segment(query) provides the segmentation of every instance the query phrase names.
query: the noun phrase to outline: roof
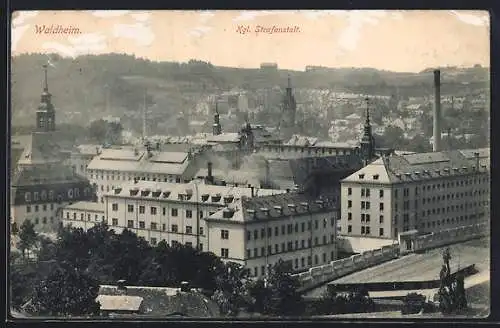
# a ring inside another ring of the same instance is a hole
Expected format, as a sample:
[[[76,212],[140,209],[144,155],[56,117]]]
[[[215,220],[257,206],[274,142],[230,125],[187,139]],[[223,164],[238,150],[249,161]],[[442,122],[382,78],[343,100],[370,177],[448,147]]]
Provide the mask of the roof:
[[[463,175],[473,171],[477,164],[473,154],[479,151],[480,169],[484,170],[484,166],[489,167],[485,162],[489,162],[489,151],[479,149],[477,150],[455,150],[438,152],[422,153],[417,153],[401,155],[395,155],[384,157],[378,159],[342,180],[344,182],[359,182],[392,183],[418,181],[453,175]]]
[[[24,150],[19,159],[18,164],[25,165],[52,163],[56,163],[61,161],[60,146],[58,142],[58,135],[57,130],[53,132],[33,132],[30,138],[26,144]]]
[[[97,300],[100,304],[100,309],[106,311],[139,311],[140,307],[143,302],[143,298],[138,296],[120,295],[98,295]]]
[[[220,316],[219,308],[216,303],[203,295],[195,291],[185,292],[180,292],[180,288],[156,287],[130,286],[126,286],[126,290],[127,296],[137,296],[143,299],[142,306],[144,310],[144,315],[148,316],[163,317],[178,313],[191,317],[216,317]],[[112,286],[100,285],[99,295],[117,295],[121,293],[116,286]]]
[[[223,133],[219,135],[207,135],[206,140],[209,142],[232,142],[236,143],[240,141],[241,137],[239,133]]]
[[[217,180],[224,181],[227,183],[236,183],[243,186],[247,186],[249,183],[253,186],[260,186],[260,178],[261,174],[257,171],[241,170],[216,170],[218,169],[212,171],[212,176]],[[202,168],[196,173],[195,177],[206,178],[208,175],[208,169]]]
[[[61,163],[54,163],[52,164],[39,164],[26,166],[22,166],[14,175],[10,185],[15,186],[20,186],[37,185],[46,183],[49,184],[71,182],[86,182],[87,180],[74,172],[73,169]]]
[[[64,209],[69,210],[80,210],[104,213],[105,209],[105,205],[103,203],[97,202],[80,201],[66,206],[65,205]]]
[[[98,155],[101,150],[102,150],[102,146],[97,144],[83,144],[76,147],[78,151],[79,154],[86,155],[94,155],[92,156]]]
[[[229,205],[225,208],[213,214],[204,220],[226,220],[234,222],[252,222],[260,220],[267,220],[309,213],[336,211],[336,206],[332,201],[318,199],[317,201],[312,201],[306,195],[292,192],[274,195],[260,196],[252,198],[242,197],[240,201]]]
[[[115,189],[114,191],[106,194],[109,197],[128,197],[155,200],[170,201],[178,201],[182,198],[183,202],[199,202],[203,203],[225,205],[236,201],[243,196],[251,197],[252,193],[252,188],[244,187],[221,186],[205,184],[194,182],[181,184],[177,183],[146,181],[141,180],[136,183],[127,184]],[[268,195],[284,193],[284,190],[266,189],[257,189],[253,189],[255,195]]]
[[[111,171],[134,172],[154,173],[180,175],[184,173],[190,162],[188,159],[188,153],[184,152],[179,152],[151,151],[152,156],[149,159],[145,151],[136,151],[133,149],[106,149],[101,155],[94,157],[87,167],[88,170],[106,170]]]

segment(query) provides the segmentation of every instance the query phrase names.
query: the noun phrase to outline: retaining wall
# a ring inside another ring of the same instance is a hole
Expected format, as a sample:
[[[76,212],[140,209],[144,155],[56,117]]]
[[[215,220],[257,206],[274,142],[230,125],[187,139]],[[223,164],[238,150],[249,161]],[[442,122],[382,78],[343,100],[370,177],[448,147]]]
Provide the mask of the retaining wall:
[[[353,255],[351,257],[333,261],[328,264],[312,268],[305,272],[294,275],[299,278],[301,285],[300,291],[306,291],[343,276],[393,259],[398,257],[399,253],[399,244],[395,244],[390,246],[385,246],[379,249],[367,251],[360,254]]]
[[[417,237],[413,240],[413,251],[417,252],[446,245],[448,244],[462,242],[468,240],[485,236],[489,234],[489,225],[486,223],[479,223],[472,225],[459,227],[441,231]]]

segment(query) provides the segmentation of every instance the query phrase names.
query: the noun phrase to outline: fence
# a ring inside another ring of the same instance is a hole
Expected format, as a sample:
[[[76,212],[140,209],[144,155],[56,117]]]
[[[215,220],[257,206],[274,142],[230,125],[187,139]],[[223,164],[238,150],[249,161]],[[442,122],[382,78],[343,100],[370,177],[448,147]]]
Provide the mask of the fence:
[[[388,246],[383,246],[382,248],[368,251],[346,258],[330,262],[330,263],[322,266],[314,267],[305,272],[296,275],[301,283],[300,291],[306,291],[319,286],[325,283],[346,275],[393,259],[397,258],[399,254],[399,244],[395,244]]]

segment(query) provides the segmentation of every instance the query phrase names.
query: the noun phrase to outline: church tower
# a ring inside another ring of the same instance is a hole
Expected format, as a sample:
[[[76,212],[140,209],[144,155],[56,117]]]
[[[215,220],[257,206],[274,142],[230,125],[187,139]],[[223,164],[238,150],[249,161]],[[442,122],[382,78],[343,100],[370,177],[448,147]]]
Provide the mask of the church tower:
[[[371,127],[369,113],[369,100],[370,99],[366,98],[366,118],[363,131],[363,135],[360,143],[360,147],[363,159],[366,165],[371,159],[375,158],[374,157],[375,143]]]
[[[215,110],[213,128],[213,135],[220,135],[222,132],[222,128],[220,122],[220,118],[218,110],[218,101],[216,100],[215,106],[216,104]]]
[[[36,132],[48,132],[55,131],[55,110],[53,105],[51,102],[51,95],[48,90],[47,65],[43,65],[44,76],[43,79],[43,90],[41,96],[41,100],[36,112]]]
[[[286,92],[283,99],[283,116],[284,114],[283,120],[285,127],[291,127],[295,126],[296,105],[296,101],[293,92],[291,84],[291,78],[289,74],[288,79],[288,84],[286,90]]]

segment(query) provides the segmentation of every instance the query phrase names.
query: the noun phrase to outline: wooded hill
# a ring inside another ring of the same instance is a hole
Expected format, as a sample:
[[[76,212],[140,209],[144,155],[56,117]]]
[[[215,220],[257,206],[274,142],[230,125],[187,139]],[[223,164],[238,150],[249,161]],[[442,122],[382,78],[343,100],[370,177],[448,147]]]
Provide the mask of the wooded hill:
[[[77,123],[84,125],[89,124],[89,117],[97,118],[107,115],[121,116],[126,112],[138,113],[144,102],[144,93],[147,88],[148,96],[146,100],[149,105],[155,104],[164,117],[175,116],[195,106],[197,102],[205,96],[238,88],[252,90],[277,86],[284,87],[289,73],[292,77],[294,88],[333,89],[349,92],[388,95],[398,93],[405,96],[432,94],[432,68],[419,73],[398,73],[367,68],[359,68],[319,69],[307,71],[298,71],[217,67],[203,61],[191,60],[187,63],[165,62],[155,62],[124,54],[88,55],[75,58],[64,58],[58,55],[32,54],[23,54],[12,58],[11,76],[13,125],[28,125],[34,119],[33,112],[40,100],[42,73],[41,66],[49,60],[54,66],[49,68],[49,88],[58,112],[58,121]],[[489,69],[477,65],[472,68],[442,68],[443,94],[450,93],[458,94],[472,90],[488,89],[489,85]]]

